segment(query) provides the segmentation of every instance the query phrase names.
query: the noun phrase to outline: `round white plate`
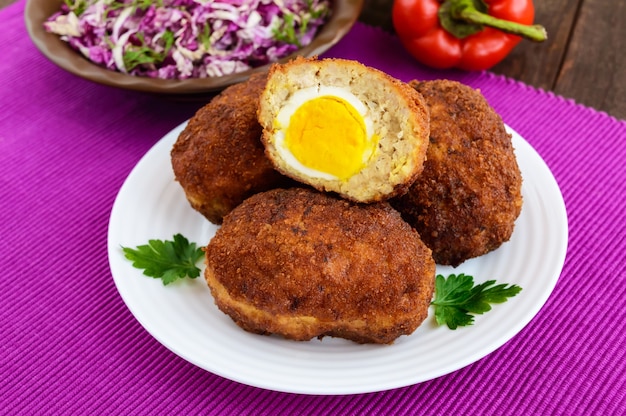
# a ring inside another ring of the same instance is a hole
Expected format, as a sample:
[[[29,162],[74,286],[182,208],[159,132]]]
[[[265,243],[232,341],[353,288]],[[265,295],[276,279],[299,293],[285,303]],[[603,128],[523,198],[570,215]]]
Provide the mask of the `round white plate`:
[[[380,391],[415,384],[447,374],[475,362],[501,346],[519,332],[539,311],[553,290],[564,264],[568,238],[568,229],[565,205],[557,183],[544,161],[525,140],[509,128],[524,181],[522,189],[524,204],[511,240],[487,255],[467,261],[457,268],[437,267],[440,274],[461,273],[472,275],[477,283],[494,279],[499,283],[516,284],[524,288],[519,294],[483,315],[476,316],[474,325],[453,330],[435,325],[432,308],[428,318],[412,335],[400,337],[392,346],[362,345],[336,338],[298,342],[246,333],[215,307],[210,291],[203,278],[186,279],[164,287],[160,280],[145,276],[124,257],[121,246],[130,247],[146,244],[149,239],[172,239],[174,234],[180,233],[199,245],[207,245],[217,228],[190,207],[179,184],[174,179],[170,161],[170,151],[184,123],[169,133],[146,154],[130,174],[119,192],[111,212],[108,237],[108,251],[111,270],[118,290],[127,306],[142,326],[160,342],[182,358],[208,371],[244,384],[284,392],[311,394],[347,394]]]

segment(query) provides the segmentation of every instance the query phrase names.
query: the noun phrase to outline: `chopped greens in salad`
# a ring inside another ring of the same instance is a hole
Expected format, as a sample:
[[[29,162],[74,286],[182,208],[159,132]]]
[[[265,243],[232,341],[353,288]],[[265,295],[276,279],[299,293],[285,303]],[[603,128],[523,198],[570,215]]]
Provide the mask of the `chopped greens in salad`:
[[[138,76],[169,79],[204,78],[236,73],[278,60],[309,44],[330,14],[330,0],[64,0],[61,10],[49,18],[44,24],[46,30],[59,36],[91,61],[109,69]]]

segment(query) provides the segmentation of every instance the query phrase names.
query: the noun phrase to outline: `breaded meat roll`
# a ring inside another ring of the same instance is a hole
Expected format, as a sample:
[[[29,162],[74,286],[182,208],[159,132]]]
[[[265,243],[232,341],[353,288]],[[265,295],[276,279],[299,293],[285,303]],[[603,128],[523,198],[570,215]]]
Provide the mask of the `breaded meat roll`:
[[[256,118],[259,97],[265,85],[266,75],[256,74],[243,83],[233,85],[227,88],[198,111],[190,120],[179,136],[171,152],[171,160],[176,179],[180,183],[191,206],[213,223],[220,224],[223,217],[246,198],[256,193],[277,187],[286,186],[291,182],[288,178],[278,173],[265,155],[261,138],[261,127]]]
[[[413,87],[424,96],[430,112],[430,144],[423,172],[412,185],[408,193],[391,201],[392,205],[401,212],[403,216],[420,234],[426,245],[432,249],[435,260],[440,264],[456,266],[468,259],[480,256],[494,250],[510,239],[522,206],[521,184],[522,180],[510,136],[505,129],[503,121],[479,91],[455,81],[437,80],[424,82],[412,82]]]
[[[270,70],[267,84],[262,94],[259,106],[259,121],[263,128],[263,140],[268,156],[280,172],[322,191],[334,192],[347,199],[359,202],[376,202],[404,192],[422,170],[428,142],[429,120],[427,111],[421,95],[406,84],[380,71],[352,60],[300,58],[285,64],[275,64]]]
[[[340,337],[360,343],[390,344],[400,336],[413,333],[427,316],[434,286],[435,266],[430,250],[423,244],[418,235],[388,203],[360,204],[311,189],[292,188],[273,190],[257,194],[245,201],[225,217],[223,224],[206,248],[206,263],[205,276],[217,306],[245,330],[260,334],[276,334],[289,339],[303,341],[326,336]]]

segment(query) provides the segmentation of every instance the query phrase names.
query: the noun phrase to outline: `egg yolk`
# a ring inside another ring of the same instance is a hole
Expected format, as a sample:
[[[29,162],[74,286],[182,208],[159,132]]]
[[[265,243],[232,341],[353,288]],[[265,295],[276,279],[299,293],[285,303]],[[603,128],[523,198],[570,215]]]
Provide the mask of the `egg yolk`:
[[[323,96],[306,101],[292,114],[285,135],[285,145],[296,159],[305,166],[311,169],[327,173],[341,179],[346,179],[360,171],[373,151],[374,143],[368,139],[365,123],[362,116],[352,105],[342,98],[331,96]]]

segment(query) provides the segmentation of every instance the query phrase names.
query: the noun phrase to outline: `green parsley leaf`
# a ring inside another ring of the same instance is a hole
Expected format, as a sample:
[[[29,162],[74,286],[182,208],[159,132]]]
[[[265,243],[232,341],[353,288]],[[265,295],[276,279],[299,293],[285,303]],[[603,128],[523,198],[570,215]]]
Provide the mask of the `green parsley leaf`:
[[[327,2],[320,2],[315,7],[312,0],[307,0],[306,5],[303,9],[296,13],[286,13],[283,17],[282,21],[278,18],[273,29],[272,28],[273,38],[278,41],[301,47],[301,40],[308,30],[310,22],[314,19],[324,19],[332,12]]]
[[[470,314],[482,314],[491,310],[491,303],[503,303],[520,292],[522,288],[516,285],[496,284],[496,280],[490,280],[475,286],[473,277],[462,273],[458,275],[450,274],[447,279],[440,275],[436,275],[435,288],[435,297],[431,304],[435,306],[435,319],[439,325],[445,324],[453,330],[460,326],[467,326],[474,324],[474,317]]]
[[[126,70],[129,71],[140,65],[147,64],[161,64],[167,56],[175,40],[174,33],[169,30],[165,30],[161,39],[163,45],[159,45],[162,47],[162,51],[158,52],[154,49],[146,45],[146,43],[142,32],[137,32],[136,37],[141,42],[141,46],[130,45],[127,50],[123,54],[123,60]]]
[[[73,11],[76,16],[80,16],[86,9],[88,5],[86,0],[64,0],[64,2],[69,9],[69,10]]]
[[[191,243],[184,237],[180,234],[175,234],[172,240],[149,240],[148,244],[137,246],[136,249],[122,247],[125,257],[133,262],[134,267],[140,269],[144,269],[143,274],[155,278],[161,278],[164,285],[167,285],[186,276],[190,278],[195,278],[199,276],[201,270],[195,265],[204,255],[202,247],[198,248],[195,243]]]
[[[284,21],[272,30],[275,39],[278,41],[287,43],[295,45],[301,47],[296,30],[296,25],[295,18],[293,14],[286,14],[284,17]]]
[[[203,27],[203,29],[201,33],[199,33],[198,38],[200,42],[206,50],[209,50],[211,46],[211,38],[210,40],[211,32],[211,28],[210,23],[206,22]]]

